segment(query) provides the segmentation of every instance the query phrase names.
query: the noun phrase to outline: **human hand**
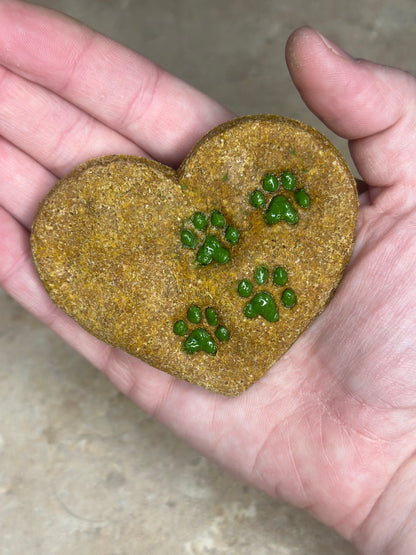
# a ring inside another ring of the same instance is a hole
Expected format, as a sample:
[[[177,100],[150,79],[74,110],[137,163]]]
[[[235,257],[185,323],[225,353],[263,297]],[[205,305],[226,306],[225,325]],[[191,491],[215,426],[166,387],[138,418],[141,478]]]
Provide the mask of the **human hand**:
[[[287,54],[289,70],[306,103],[331,129],[350,140],[352,154],[366,186],[362,186],[360,214],[355,249],[346,274],[330,305],[268,374],[237,399],[224,398],[175,379],[91,337],[55,307],[42,288],[30,260],[29,231],[38,203],[55,181],[79,163],[96,155],[118,152],[151,156],[166,164],[178,164],[197,138],[211,127],[233,116],[219,105],[132,52],[58,14],[19,2],[5,1],[0,4],[0,158],[0,285],[104,372],[119,389],[196,448],[252,485],[306,509],[368,553],[412,552],[416,542],[412,527],[413,489],[406,485],[416,478],[416,465],[412,455],[416,445],[414,316],[415,305],[413,255],[415,249],[412,187],[416,187],[414,152],[416,141],[415,80],[404,72],[350,59],[309,29],[298,30],[288,41]]]

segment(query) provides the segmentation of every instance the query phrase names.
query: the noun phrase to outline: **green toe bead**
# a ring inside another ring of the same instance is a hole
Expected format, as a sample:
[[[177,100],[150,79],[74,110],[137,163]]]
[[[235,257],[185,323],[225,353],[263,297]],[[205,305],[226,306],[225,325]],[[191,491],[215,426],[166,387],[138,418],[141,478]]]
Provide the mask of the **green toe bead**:
[[[196,259],[196,260],[200,265],[204,266],[209,265],[212,261],[212,256],[208,255],[210,254],[206,252],[205,251],[200,249],[197,254]]]
[[[265,196],[261,190],[254,190],[250,195],[250,202],[253,207],[257,208],[261,208],[266,205],[266,200]]]
[[[298,205],[302,207],[303,208],[308,208],[310,205],[310,198],[307,192],[303,189],[298,189],[294,194],[295,199]]]
[[[205,227],[206,229],[208,223],[207,218],[205,214],[201,212],[196,212],[192,218],[193,226],[194,224],[195,228],[201,231],[205,230]]]
[[[278,189],[279,185],[277,177],[274,174],[270,173],[266,173],[263,178],[263,189],[268,192],[274,192]]]
[[[256,269],[254,273],[254,278],[257,284],[262,285],[263,285],[267,282],[268,278],[268,269],[266,266],[262,265],[257,268]]]
[[[234,245],[238,244],[240,237],[240,233],[236,227],[232,226],[228,226],[225,233],[225,237],[228,242],[232,245]]]
[[[176,335],[182,336],[186,335],[187,331],[187,325],[185,321],[183,320],[179,320],[174,323],[173,330]]]
[[[287,171],[286,171],[281,174],[280,180],[281,179],[282,186],[287,190],[291,191],[295,189],[296,187],[296,178],[291,172]]]
[[[205,311],[205,316],[208,323],[208,324],[212,326],[217,325],[218,321],[218,316],[216,311],[212,307],[208,307]]]
[[[221,325],[216,328],[215,333],[216,337],[221,341],[228,341],[230,337],[230,336],[229,332],[225,326],[224,326]]]
[[[188,320],[192,323],[197,324],[201,321],[202,317],[202,312],[200,308],[196,305],[191,305],[188,310],[187,315]]]
[[[273,283],[277,286],[283,286],[287,283],[288,279],[288,274],[286,270],[282,267],[277,267],[274,269],[273,276]]]
[[[196,237],[192,231],[186,229],[182,229],[181,232],[181,242],[183,246],[190,249],[194,249],[196,247],[196,243],[197,243]]]
[[[281,301],[282,305],[286,308],[291,308],[296,304],[297,300],[296,294],[295,293],[293,289],[289,288],[288,288],[283,291],[281,298]]]
[[[217,210],[214,210],[211,215],[211,222],[214,227],[219,228],[224,228],[226,224],[226,222],[225,218],[222,213]]]
[[[251,294],[253,290],[253,286],[251,282],[247,279],[244,279],[239,282],[238,287],[238,292],[241,297],[249,297]]]

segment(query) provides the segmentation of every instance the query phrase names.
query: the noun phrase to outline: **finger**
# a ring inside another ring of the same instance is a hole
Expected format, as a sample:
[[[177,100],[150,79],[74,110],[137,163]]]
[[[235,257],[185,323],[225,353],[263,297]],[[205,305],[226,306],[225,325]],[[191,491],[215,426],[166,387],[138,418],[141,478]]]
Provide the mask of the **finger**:
[[[0,137],[0,207],[2,207],[27,229],[29,229],[34,218],[38,205],[42,199],[57,180],[56,176],[32,158],[4,139]]]
[[[0,63],[11,70],[55,92],[139,145],[154,158],[166,163],[174,164],[181,160],[200,136],[216,124],[230,118],[231,114],[218,104],[193,88],[164,71],[142,56],[62,15],[52,11],[18,2],[5,2],[0,4]]]
[[[414,78],[408,74],[396,69],[360,60],[355,60],[320,34],[309,28],[302,28],[293,33],[287,42],[286,55],[289,70],[295,84],[308,107],[334,131],[349,140],[354,160],[361,175],[370,185],[382,186],[396,183],[405,178],[414,178],[414,158],[413,154],[416,144],[416,83]]]
[[[70,171],[73,167],[89,158],[105,154],[124,153],[144,156],[147,154],[131,141],[98,121],[78,108],[42,87],[14,74],[8,70],[0,67],[0,135],[16,146],[57,176],[62,176]]]
[[[376,134],[395,123],[403,115],[403,92],[402,87],[397,88],[397,81],[391,82],[392,77],[402,79],[402,72],[367,62],[355,60],[326,38],[310,28],[301,28],[294,32],[287,41],[286,57],[291,77],[307,105],[336,133],[348,139],[356,139]]]

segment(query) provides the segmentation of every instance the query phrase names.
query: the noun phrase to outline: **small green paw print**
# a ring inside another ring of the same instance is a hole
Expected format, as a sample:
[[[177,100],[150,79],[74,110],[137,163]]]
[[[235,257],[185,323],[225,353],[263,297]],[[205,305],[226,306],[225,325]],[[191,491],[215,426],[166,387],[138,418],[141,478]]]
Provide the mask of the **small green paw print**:
[[[244,315],[248,318],[252,319],[261,316],[269,322],[275,322],[279,320],[279,313],[277,304],[274,295],[268,291],[264,290],[258,291],[253,296],[253,283],[248,279],[242,279],[238,284],[238,293],[241,297],[246,298],[251,297],[244,307]],[[284,268],[280,266],[273,269],[272,278],[273,284],[277,287],[284,287],[288,281],[288,271]],[[294,290],[290,288],[285,288],[280,296],[280,303],[286,308],[291,308],[296,304],[297,300],[296,294]],[[254,272],[254,280],[257,285],[266,285],[269,280],[269,269],[264,265],[259,265]]]
[[[308,193],[302,188],[297,188],[297,180],[293,173],[284,170],[278,178],[275,174],[269,172],[264,175],[262,183],[262,189],[255,189],[250,195],[250,204],[255,208],[264,210],[264,219],[267,225],[273,225],[281,221],[284,221],[292,225],[297,224],[299,218],[298,213],[293,204],[285,195],[280,194],[276,194],[280,187],[289,192],[293,193],[294,200],[299,207],[307,209],[310,205],[310,198]],[[267,198],[273,193],[270,201],[267,206]]]
[[[226,219],[222,213],[217,210],[213,210],[209,216],[202,212],[196,212],[182,227],[180,233],[181,242],[182,246],[189,249],[196,250],[196,256],[195,261],[202,266],[206,266],[213,262],[221,264],[225,264],[230,261],[231,257],[230,249],[239,243],[240,233],[238,229],[232,225],[228,225]]]
[[[186,336],[182,344],[182,348],[186,354],[193,354],[202,351],[214,356],[217,352],[217,345],[216,341],[225,342],[229,340],[230,336],[228,329],[223,325],[218,324],[219,318],[215,309],[211,307],[207,307],[204,312],[206,322],[208,326],[215,328],[213,335],[203,327],[198,327],[194,328],[189,333],[188,324],[185,320],[179,320],[174,323],[173,328],[174,333],[179,336]],[[203,311],[196,305],[192,305],[188,308],[187,315],[187,319],[190,324],[196,325],[201,323],[203,319]]]

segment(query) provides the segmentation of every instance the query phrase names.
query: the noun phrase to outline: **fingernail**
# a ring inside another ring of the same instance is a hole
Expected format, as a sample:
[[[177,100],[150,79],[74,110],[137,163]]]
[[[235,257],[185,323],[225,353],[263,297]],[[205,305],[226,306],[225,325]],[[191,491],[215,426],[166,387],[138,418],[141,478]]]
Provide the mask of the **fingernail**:
[[[352,58],[348,53],[343,50],[337,45],[335,44],[326,37],[320,33],[321,32],[316,31],[319,36],[324,44],[330,51],[336,55],[340,56],[347,59],[352,59]]]

